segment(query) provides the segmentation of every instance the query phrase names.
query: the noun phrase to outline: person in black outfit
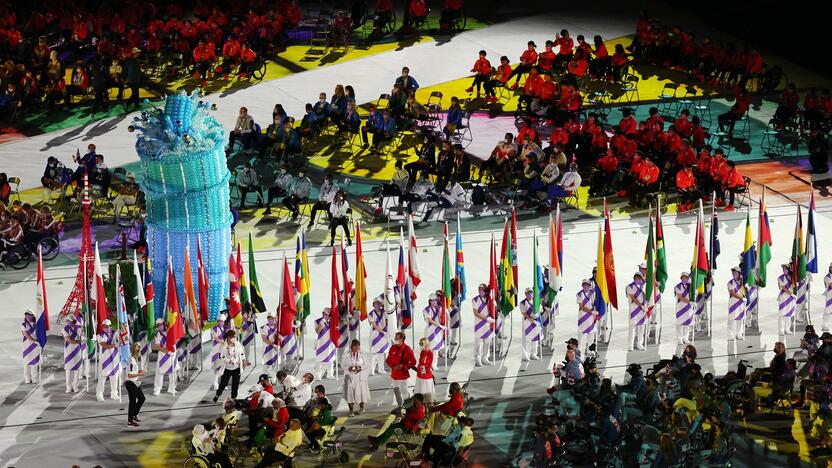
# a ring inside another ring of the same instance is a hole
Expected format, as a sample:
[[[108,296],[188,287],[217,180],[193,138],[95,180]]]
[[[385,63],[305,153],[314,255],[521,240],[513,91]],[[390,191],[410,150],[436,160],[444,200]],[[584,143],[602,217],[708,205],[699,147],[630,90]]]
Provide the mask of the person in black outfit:
[[[131,355],[125,384],[128,394],[129,403],[128,408],[128,426],[132,427],[136,427],[140,421],[137,417],[143,404],[145,401],[145,397],[139,383],[139,377],[145,375],[146,371],[139,369],[138,361],[140,354],[140,345],[134,342],[131,346]]]
[[[436,154],[435,137],[430,134],[425,134],[423,142],[418,151],[418,160],[404,165],[404,169],[408,172],[410,180],[415,181],[418,177],[419,171],[431,173],[436,164]]]
[[[91,111],[94,115],[100,108],[105,112],[109,109],[108,98],[108,69],[104,63],[104,58],[98,63],[94,63],[91,67],[91,84],[94,90],[94,100]]]
[[[130,105],[135,105],[136,109],[140,107],[139,92],[141,84],[143,79],[141,67],[138,61],[138,57],[140,53],[139,49],[134,47],[131,52],[131,55],[125,61],[123,66],[125,78],[125,81],[130,90],[130,98],[124,102],[124,106],[125,110],[129,110]]]
[[[810,155],[810,163],[812,168],[812,172],[816,174],[824,174],[829,171],[828,156],[828,143],[823,133],[818,131],[817,129],[812,129],[807,144]]]

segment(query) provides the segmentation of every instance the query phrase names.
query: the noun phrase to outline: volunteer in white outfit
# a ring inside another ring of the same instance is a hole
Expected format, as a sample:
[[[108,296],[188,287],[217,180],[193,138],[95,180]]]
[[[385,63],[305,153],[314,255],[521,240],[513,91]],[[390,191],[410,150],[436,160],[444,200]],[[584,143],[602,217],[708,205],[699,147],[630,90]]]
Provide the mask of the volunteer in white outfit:
[[[676,298],[676,328],[678,344],[690,344],[689,338],[690,334],[690,329],[694,316],[693,304],[690,298],[690,284],[688,272],[683,271],[680,276],[680,282],[675,286],[674,291]]]
[[[344,392],[348,406],[350,416],[355,415],[354,406],[357,402],[360,414],[364,414],[365,410],[365,404],[370,401],[370,393],[367,378],[368,371],[365,365],[365,360],[360,348],[360,341],[356,339],[352,339],[350,346],[350,352],[345,354],[342,366],[344,373]]]
[[[783,274],[777,278],[779,290],[778,298],[779,318],[779,331],[780,335],[788,335],[793,333],[792,328],[795,312],[795,297],[793,289],[794,285],[792,281],[791,267],[790,264],[781,264]]]
[[[732,270],[732,279],[728,282],[727,287],[729,294],[728,305],[729,325],[728,340],[743,340],[745,331],[744,321],[745,315],[745,291],[743,287],[741,269],[735,266]]]
[[[824,277],[825,293],[825,305],[822,324],[822,331],[829,331],[832,326],[832,263],[830,263],[828,274]]]
[[[34,313],[30,310],[26,310],[24,314],[24,320],[21,326],[21,332],[23,344],[22,352],[24,379],[24,383],[37,383],[38,377],[38,367],[41,357],[41,348],[36,335],[36,325]]]
[[[212,390],[217,390],[219,379],[223,372],[220,357],[221,350],[223,346],[225,338],[225,333],[229,330],[226,326],[227,315],[224,313],[220,313],[215,326],[211,328],[211,337],[212,341],[211,354],[211,360],[214,376]]]
[[[485,284],[478,285],[478,295],[472,299],[471,303],[474,316],[474,332],[476,336],[475,362],[475,366],[492,365],[488,358],[494,336],[494,325],[495,321],[490,312],[489,307],[490,300],[488,288]]]
[[[95,336],[98,344],[98,358],[99,362],[98,367],[99,376],[96,388],[96,396],[99,402],[105,400],[103,395],[105,384],[105,380],[109,379],[111,390],[110,395],[111,399],[116,400],[120,399],[119,393],[121,366],[120,360],[118,354],[118,338],[111,328],[111,320],[105,319],[102,323],[103,331]]]
[[[164,382],[164,377],[168,376],[168,393],[175,394],[176,379],[174,375],[174,367],[176,360],[175,352],[169,352],[167,348],[167,330],[164,322],[161,318],[156,320],[157,329],[154,337],[153,348],[157,353],[157,364],[155,377],[153,395],[158,396],[162,389]]]
[[[636,272],[633,277],[633,282],[626,287],[626,293],[629,304],[629,313],[628,350],[631,351],[635,348],[641,350],[645,349],[646,336],[645,332],[646,314],[646,308],[644,302],[644,282],[641,272]]]
[[[373,302],[372,308],[368,313],[368,321],[370,325],[370,337],[371,343],[369,373],[371,376],[377,374],[386,375],[385,364],[386,354],[390,344],[390,337],[388,331],[388,324],[386,314],[383,308],[383,303],[381,298],[376,298]]]
[[[533,288],[526,288],[525,293],[525,297],[520,303],[519,308],[523,318],[522,325],[523,329],[522,339],[523,361],[535,360],[539,360],[538,351],[538,346],[540,342],[542,330],[537,316],[534,310]]]
[[[64,367],[66,375],[66,393],[75,392],[79,392],[79,380],[84,364],[84,355],[86,352],[86,345],[83,341],[84,334],[82,321],[71,314],[62,330],[62,335],[64,339]]]

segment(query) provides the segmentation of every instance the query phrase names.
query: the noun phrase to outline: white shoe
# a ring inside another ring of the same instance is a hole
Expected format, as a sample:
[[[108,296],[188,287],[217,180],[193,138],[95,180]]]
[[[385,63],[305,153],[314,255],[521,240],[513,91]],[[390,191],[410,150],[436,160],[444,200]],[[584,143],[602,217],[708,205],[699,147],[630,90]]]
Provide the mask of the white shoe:
[[[640,350],[645,350],[646,348],[646,346],[644,345],[640,345],[636,348]]]
[[[72,389],[68,388],[66,388],[65,393],[67,393],[67,394],[72,392]]]
[[[531,358],[531,360],[535,360],[535,361],[540,359],[539,356],[535,355],[532,355]]]
[[[73,392],[76,393],[80,392],[80,388],[77,387],[73,389]]]
[[[103,394],[97,394],[96,397],[97,401],[103,402],[104,401],[104,397]]]
[[[685,344],[685,340],[682,338],[678,338],[676,343],[680,345]]]
[[[628,349],[628,351],[633,351],[634,349],[634,347],[633,346],[629,346]]]
[[[120,395],[116,394],[112,395],[109,397],[113,400],[117,400],[116,401],[120,400]]]
[[[525,355],[523,355],[521,359],[522,362],[526,362],[530,361],[530,360],[529,356]]]
[[[152,394],[154,395],[152,396],[159,396],[161,391],[159,390],[154,390]]]
[[[492,362],[486,359],[487,358],[482,358],[482,364],[488,366],[492,365]]]

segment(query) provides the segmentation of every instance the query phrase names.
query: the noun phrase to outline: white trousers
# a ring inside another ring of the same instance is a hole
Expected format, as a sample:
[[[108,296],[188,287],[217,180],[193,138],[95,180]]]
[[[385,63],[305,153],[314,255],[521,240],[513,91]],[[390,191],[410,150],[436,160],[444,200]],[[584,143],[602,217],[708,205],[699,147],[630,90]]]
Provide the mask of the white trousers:
[[[332,362],[326,363],[316,362],[315,369],[314,373],[315,373],[317,379],[335,379],[335,365],[334,361],[330,361]]]
[[[827,331],[832,330],[832,310],[828,313],[825,312],[823,315],[822,322],[822,331]]]
[[[98,382],[96,388],[96,393],[98,397],[103,397],[104,390],[105,384],[105,380],[109,379],[110,383],[110,397],[114,399],[119,399],[119,394],[118,390],[119,388],[120,373],[118,373],[114,376],[110,377],[105,376],[99,368],[99,375]]]
[[[397,406],[402,407],[406,399],[410,398],[410,395],[408,385],[408,380],[401,380],[393,379],[391,387],[392,387]]]
[[[384,353],[372,353],[370,356],[370,375],[380,374],[381,375],[386,375],[385,362],[386,358]]]
[[[779,335],[791,334],[793,333],[792,329],[792,325],[794,320],[794,316],[790,317],[784,317],[783,315],[779,315],[778,319],[779,329]]]
[[[477,338],[475,339],[476,343],[475,356],[476,359],[486,359],[490,356],[492,347],[493,335],[485,340]]]
[[[628,332],[628,349],[633,349],[634,344],[636,348],[641,348],[646,347],[646,343],[645,332],[646,328],[645,325],[636,325],[630,324]]]
[[[689,340],[690,336],[690,325],[684,326],[686,325],[681,325],[677,324],[676,327],[677,339],[680,343]]]
[[[23,367],[24,382],[29,383],[36,383],[38,379],[38,365],[30,365],[24,364]]]
[[[533,341],[527,337],[525,333],[523,333],[522,340],[523,358],[528,360],[530,356],[537,358],[538,354],[538,345],[539,341]]]
[[[455,345],[459,343],[459,328],[449,328],[449,334],[450,344]]]
[[[735,320],[729,319],[729,339],[743,339],[745,331],[744,322],[743,320]]]
[[[66,390],[73,392],[77,392],[79,387],[80,370],[65,370]]]
[[[165,374],[159,370],[158,366],[154,378],[154,393],[158,393],[162,390],[164,382]],[[175,373],[170,373],[172,374],[167,374],[168,382],[168,393],[175,394],[176,382]]]
[[[595,333],[587,334],[578,332],[578,349],[580,352],[582,357],[585,355],[590,344],[594,342],[595,338]]]

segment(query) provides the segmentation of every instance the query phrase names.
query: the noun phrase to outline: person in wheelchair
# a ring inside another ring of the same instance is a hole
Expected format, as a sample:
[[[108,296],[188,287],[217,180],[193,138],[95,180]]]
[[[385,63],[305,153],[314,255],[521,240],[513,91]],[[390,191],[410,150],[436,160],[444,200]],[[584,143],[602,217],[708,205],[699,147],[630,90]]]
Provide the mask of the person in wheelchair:
[[[197,46],[192,52],[196,74],[200,75],[202,82],[202,86],[205,87],[207,83],[207,74],[216,60],[216,57],[213,46],[207,43],[204,39],[200,39]]]
[[[310,421],[305,433],[310,442],[311,449],[316,451],[321,449],[321,441],[326,435],[327,429],[335,423],[336,419],[332,413],[333,409],[327,398],[323,397],[318,398],[318,409],[310,411]]]
[[[431,435],[427,435],[423,443],[421,452],[424,459],[433,462],[432,466],[435,468],[441,466],[458,466],[460,461],[467,456],[467,449],[474,441],[474,436],[471,428],[474,423],[474,419],[467,417],[460,417],[456,426],[447,436]]]
[[[278,463],[283,464],[288,461],[290,463],[286,466],[291,466],[291,461],[297,448],[302,444],[303,436],[300,421],[296,419],[292,419],[289,423],[289,428],[286,432],[282,434],[273,446],[270,443],[261,461],[255,466],[258,468],[269,466]]]
[[[425,0],[410,0],[407,13],[405,17],[404,23],[398,32],[399,35],[404,35],[413,33],[423,26],[424,23],[429,10],[428,9]]]
[[[440,32],[447,33],[453,30],[456,22],[462,15],[463,0],[445,0],[443,9],[440,16]]]
[[[345,48],[349,48],[349,43],[350,35],[352,30],[353,20],[348,16],[342,10],[338,10],[335,15],[330,24],[330,29],[331,39],[333,46],[337,47],[339,40],[342,42]]]
[[[374,28],[370,36],[371,39],[376,39],[381,37],[388,23],[392,22],[393,16],[393,0],[377,0],[373,24]]]
[[[242,44],[240,52],[240,70],[239,77],[246,80],[258,67],[259,63],[258,57],[255,51],[251,49],[249,43],[247,42]]]
[[[24,235],[24,231],[19,221],[13,217],[9,211],[3,211],[0,215],[0,252],[19,245],[23,239]]]
[[[416,393],[411,400],[412,402],[399,422],[391,424],[387,429],[377,436],[368,436],[368,440],[373,450],[384,444],[391,437],[392,437],[397,429],[414,434],[420,432],[422,422],[425,418],[425,411],[424,398],[422,394]]]
[[[219,452],[215,452],[214,443],[210,434],[202,424],[198,424],[193,427],[189,451],[191,452],[193,456],[206,459],[211,465],[218,464],[224,468],[231,468],[232,465],[226,454]]]

